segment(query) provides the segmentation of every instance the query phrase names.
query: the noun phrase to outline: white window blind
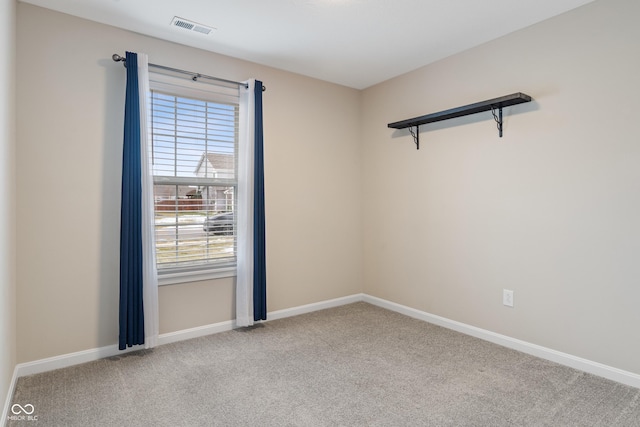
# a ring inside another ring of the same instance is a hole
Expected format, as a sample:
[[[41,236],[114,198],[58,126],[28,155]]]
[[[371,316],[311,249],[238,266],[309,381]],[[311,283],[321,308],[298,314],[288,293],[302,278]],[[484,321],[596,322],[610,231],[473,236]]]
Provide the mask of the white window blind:
[[[157,264],[160,278],[165,274],[189,273],[233,267],[236,262],[236,212],[237,180],[238,101],[237,90],[235,96],[227,88],[221,88],[221,93],[208,92],[200,94],[193,89],[181,91],[179,87],[161,86],[163,90],[152,90],[150,103],[151,143],[152,167],[154,178],[155,223]]]

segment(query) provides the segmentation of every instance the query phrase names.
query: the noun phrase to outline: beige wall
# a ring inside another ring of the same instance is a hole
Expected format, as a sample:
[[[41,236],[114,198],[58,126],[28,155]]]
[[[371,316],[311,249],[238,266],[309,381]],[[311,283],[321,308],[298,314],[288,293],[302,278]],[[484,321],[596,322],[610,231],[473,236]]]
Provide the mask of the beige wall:
[[[498,333],[640,374],[639,308],[640,200],[640,134],[638,114],[640,59],[638,52],[640,4],[637,0],[602,0],[368,89],[363,92],[364,246],[364,291],[369,294]],[[504,137],[500,140],[490,112],[422,127],[420,148],[417,152],[408,133],[385,128],[388,123],[521,91],[532,96],[536,102],[506,109]],[[502,306],[502,288],[514,290],[515,308]]]
[[[14,163],[15,137],[15,93],[14,89],[15,75],[15,35],[16,13],[14,0],[0,0],[0,7],[0,76],[0,235],[0,405],[3,406],[8,393],[16,360],[15,259],[15,236],[14,231],[15,217],[14,198],[15,194]]]
[[[235,80],[257,77],[268,87],[264,97],[267,239],[268,309],[272,311],[354,294],[362,291],[361,274],[359,91],[143,36],[21,3],[18,7],[18,146],[17,150],[18,362],[25,362],[117,343],[118,326],[118,282],[119,202],[125,69],[111,60],[111,55],[129,50],[148,53],[151,62]],[[160,287],[160,324],[162,333],[233,319],[233,280],[213,281]]]

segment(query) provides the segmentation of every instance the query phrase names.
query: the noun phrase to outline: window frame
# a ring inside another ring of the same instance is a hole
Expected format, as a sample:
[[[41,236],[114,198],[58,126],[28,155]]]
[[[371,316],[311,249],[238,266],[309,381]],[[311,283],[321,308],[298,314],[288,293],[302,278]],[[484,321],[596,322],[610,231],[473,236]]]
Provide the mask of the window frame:
[[[234,188],[234,212],[237,207],[238,174],[237,169],[239,141],[238,142],[240,98],[237,87],[194,81],[160,72],[149,72],[149,79],[150,98],[153,91],[173,96],[227,105],[234,105],[236,109],[236,130],[234,159],[236,163],[234,179],[224,178],[214,178],[215,183],[209,178],[201,178],[194,176],[194,178],[157,176],[153,174],[153,185],[187,185],[229,186]],[[178,267],[166,269],[158,269],[158,286],[232,277],[237,276],[237,240],[234,242],[236,253],[233,261],[221,262],[218,266],[206,265],[187,267]],[[151,125],[151,100],[148,113],[149,131],[149,144],[153,144],[153,129]],[[236,222],[234,238],[237,239],[237,223]],[[156,212],[154,202],[154,218]],[[157,246],[153,249],[157,252]]]

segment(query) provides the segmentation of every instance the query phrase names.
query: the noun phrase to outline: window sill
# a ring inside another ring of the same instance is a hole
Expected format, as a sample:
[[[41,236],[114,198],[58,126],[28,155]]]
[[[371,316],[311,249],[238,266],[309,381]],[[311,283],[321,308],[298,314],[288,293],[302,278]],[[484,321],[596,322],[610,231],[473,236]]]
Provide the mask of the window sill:
[[[228,267],[205,271],[197,271],[161,274],[158,275],[158,285],[160,286],[169,285],[192,282],[231,277],[236,277],[236,266]]]

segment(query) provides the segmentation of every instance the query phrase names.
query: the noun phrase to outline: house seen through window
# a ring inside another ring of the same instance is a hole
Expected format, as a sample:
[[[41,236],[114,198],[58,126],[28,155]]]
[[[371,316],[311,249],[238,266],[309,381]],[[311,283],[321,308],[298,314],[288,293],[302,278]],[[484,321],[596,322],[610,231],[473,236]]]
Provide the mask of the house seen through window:
[[[233,103],[222,103],[179,96],[152,90],[150,119],[152,140],[151,151],[154,188],[156,253],[159,277],[166,274],[220,269],[235,266],[236,258],[236,229],[237,161],[238,105]]]

